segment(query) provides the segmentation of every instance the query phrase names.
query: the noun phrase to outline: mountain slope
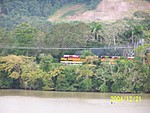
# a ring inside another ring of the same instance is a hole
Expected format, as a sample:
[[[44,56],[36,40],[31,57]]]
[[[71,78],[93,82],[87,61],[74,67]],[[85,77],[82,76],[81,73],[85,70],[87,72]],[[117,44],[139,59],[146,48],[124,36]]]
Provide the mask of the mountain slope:
[[[58,10],[55,14],[58,16],[56,18],[55,15],[49,18],[49,21],[58,21],[62,20],[69,21],[92,21],[109,20],[116,20],[121,19],[127,17],[133,17],[133,13],[137,11],[145,11],[150,12],[150,2],[143,0],[102,0],[97,6],[97,8],[93,10],[87,10],[83,4],[81,5],[76,5],[67,7],[62,10],[63,9]],[[65,15],[63,18],[62,15]],[[60,12],[62,13],[57,13]]]

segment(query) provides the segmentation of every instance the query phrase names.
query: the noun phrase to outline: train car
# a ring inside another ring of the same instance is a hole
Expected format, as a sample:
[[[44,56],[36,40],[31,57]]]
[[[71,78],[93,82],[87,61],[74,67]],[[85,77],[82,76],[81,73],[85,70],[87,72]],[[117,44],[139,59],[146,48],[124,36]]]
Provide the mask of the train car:
[[[85,63],[88,58],[82,58],[78,55],[65,55],[60,59],[60,63],[67,65],[79,65],[83,64],[84,61]],[[112,65],[117,63],[114,61],[120,58],[120,56],[101,56],[100,59],[100,61],[105,63],[112,64]],[[125,59],[129,60],[133,60],[135,58],[133,57],[128,57]],[[98,58],[98,56],[95,57]]]
[[[64,55],[62,59],[61,57],[60,63],[67,65],[81,65],[83,62],[80,57],[79,55]]]
[[[119,59],[121,57],[119,56],[101,56],[100,60],[102,61],[100,62],[104,62],[110,64],[115,64],[115,60]]]
[[[135,58],[133,57],[128,57],[125,59],[129,60],[133,60]]]

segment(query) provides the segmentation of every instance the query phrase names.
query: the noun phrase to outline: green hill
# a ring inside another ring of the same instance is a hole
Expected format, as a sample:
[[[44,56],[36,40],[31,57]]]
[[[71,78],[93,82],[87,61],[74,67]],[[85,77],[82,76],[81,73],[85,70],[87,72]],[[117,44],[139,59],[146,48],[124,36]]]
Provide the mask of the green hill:
[[[25,46],[56,47],[82,47],[80,46],[89,47],[96,47],[110,45],[120,45],[132,43],[137,43],[140,38],[145,38],[146,42],[149,42],[150,30],[149,26],[150,24],[149,15],[149,11],[150,3],[145,0],[101,0],[42,0],[28,0],[24,1],[20,0],[0,0],[0,44],[4,45]],[[56,55],[60,54],[58,51]]]

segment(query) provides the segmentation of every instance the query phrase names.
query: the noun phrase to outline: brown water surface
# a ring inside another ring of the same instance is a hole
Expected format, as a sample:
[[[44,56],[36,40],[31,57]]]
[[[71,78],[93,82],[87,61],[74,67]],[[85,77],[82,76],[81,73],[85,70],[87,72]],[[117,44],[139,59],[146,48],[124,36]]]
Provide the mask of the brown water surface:
[[[105,93],[94,93],[74,92],[59,92],[43,91],[39,91],[19,90],[0,90],[0,113],[150,113],[150,94],[125,94]],[[121,102],[116,102],[112,104],[110,102],[110,96],[114,96],[112,95],[123,96],[140,96],[142,100],[143,101],[135,102],[129,102],[125,101]]]

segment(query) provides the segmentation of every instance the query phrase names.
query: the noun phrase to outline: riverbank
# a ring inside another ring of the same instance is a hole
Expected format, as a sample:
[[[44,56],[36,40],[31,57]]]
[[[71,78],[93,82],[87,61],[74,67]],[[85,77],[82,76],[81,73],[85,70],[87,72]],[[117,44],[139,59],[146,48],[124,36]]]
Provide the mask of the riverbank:
[[[100,92],[129,93],[150,93],[150,77],[149,64],[144,63],[142,59],[138,57],[132,60],[128,60],[121,58],[115,61],[115,64],[111,65],[112,64],[102,62],[97,58],[93,59],[89,59],[82,65],[65,65],[58,63],[53,62],[53,57],[50,55],[45,56],[41,59],[40,63],[36,63],[35,58],[33,57],[24,56],[8,55],[9,56],[0,57],[0,89],[27,89],[32,90],[55,91],[59,91],[82,92]]]

